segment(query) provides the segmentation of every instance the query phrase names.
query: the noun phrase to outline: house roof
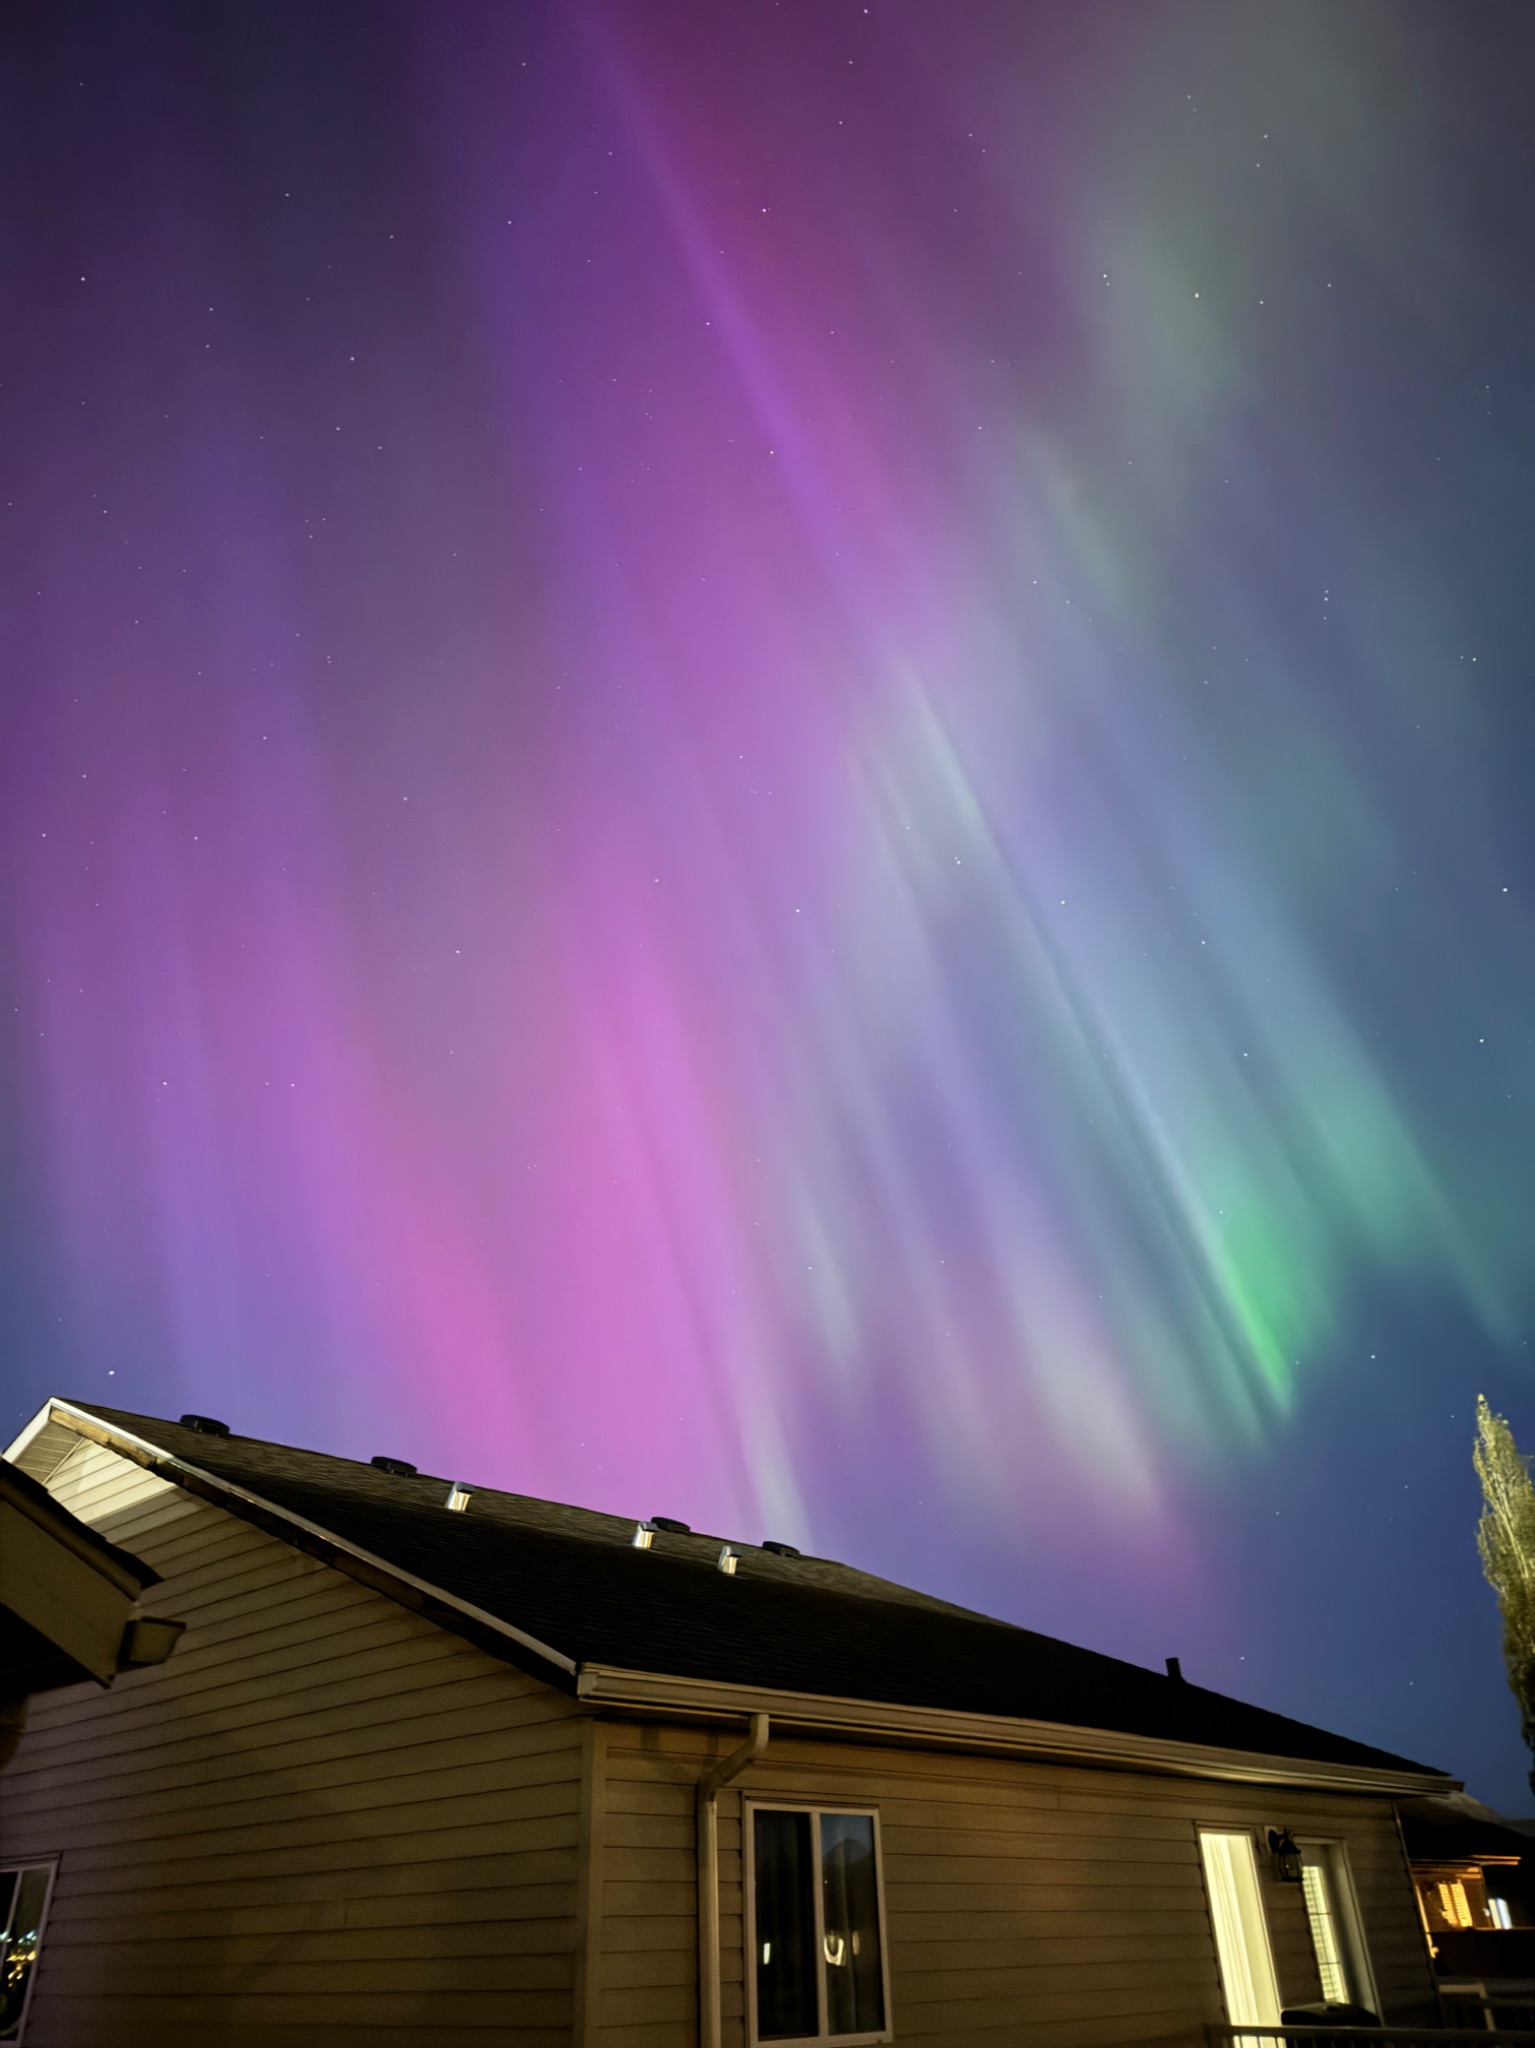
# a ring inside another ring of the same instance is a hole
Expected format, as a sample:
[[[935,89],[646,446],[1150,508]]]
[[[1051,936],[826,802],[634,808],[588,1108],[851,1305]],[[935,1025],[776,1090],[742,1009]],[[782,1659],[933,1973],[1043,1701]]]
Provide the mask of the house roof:
[[[514,1632],[521,1649],[492,1644],[573,1691],[584,1669],[608,1667],[779,1695],[804,1695],[1113,1732],[1135,1738],[1443,1781],[1443,1774],[1380,1750],[1108,1656],[1015,1626],[829,1560],[776,1553],[729,1538],[739,1560],[733,1577],[718,1569],[721,1537],[656,1531],[650,1549],[633,1548],[634,1520],[488,1488],[475,1488],[465,1512],[446,1512],[449,1481],[391,1474],[358,1462],[238,1435],[210,1436],[161,1419],[83,1403],[54,1404],[54,1420],[117,1445],[186,1484],[309,1548],[327,1536],[410,1582],[417,1607],[435,1589],[450,1602],[436,1618],[470,1635],[466,1614],[490,1618]]]
[[[1491,1809],[1462,1793],[1408,1799],[1400,1807],[1403,1836],[1410,1860],[1419,1863],[1463,1863],[1521,1861],[1533,1846],[1529,1835],[1512,1826]]]

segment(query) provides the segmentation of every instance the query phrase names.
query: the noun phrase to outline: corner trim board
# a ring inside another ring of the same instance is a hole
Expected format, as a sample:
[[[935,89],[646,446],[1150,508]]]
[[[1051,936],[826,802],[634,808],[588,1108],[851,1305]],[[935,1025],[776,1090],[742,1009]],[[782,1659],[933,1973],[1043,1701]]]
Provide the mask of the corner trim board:
[[[576,1964],[573,2032],[576,2048],[587,2048],[599,2039],[603,1948],[603,1860],[606,1817],[608,1725],[592,1716],[582,1723],[582,1781],[578,1828],[576,1912]]]

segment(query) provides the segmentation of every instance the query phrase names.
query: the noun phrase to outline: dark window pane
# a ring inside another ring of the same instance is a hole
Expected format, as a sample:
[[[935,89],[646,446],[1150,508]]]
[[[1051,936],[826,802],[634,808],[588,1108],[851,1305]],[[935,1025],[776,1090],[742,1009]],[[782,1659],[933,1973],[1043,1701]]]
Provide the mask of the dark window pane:
[[[821,1816],[824,1949],[829,2034],[840,2035],[880,2031],[884,2024],[883,1992],[873,1820],[871,1816],[827,1813]]]
[[[819,2031],[814,1963],[814,1908],[810,1817],[807,1813],[757,1810],[753,1818],[754,1846],[757,2030],[759,2039],[789,2039],[816,2035]]]
[[[49,1872],[44,1866],[21,1870],[12,1894],[11,1905],[0,1953],[0,2041],[17,2038],[26,1999],[27,1988],[38,1951],[42,1915],[47,1896]]]

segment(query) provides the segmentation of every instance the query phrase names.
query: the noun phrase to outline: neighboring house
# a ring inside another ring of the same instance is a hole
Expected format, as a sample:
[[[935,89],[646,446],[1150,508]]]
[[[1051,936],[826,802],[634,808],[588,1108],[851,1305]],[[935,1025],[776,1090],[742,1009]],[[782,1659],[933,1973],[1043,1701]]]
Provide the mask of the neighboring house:
[[[1477,2025],[1489,2011],[1504,2025],[1535,2028],[1535,1853],[1529,1834],[1510,1826],[1486,1807],[1462,1793],[1406,1801],[1401,1808],[1403,1834],[1441,1995],[1447,2014],[1469,2005]]]
[[[1416,2023],[1436,2011],[1430,1965],[1399,1834],[1397,1801],[1455,1789],[1442,1774],[1180,1681],[1017,1629],[828,1561],[425,1477],[392,1459],[366,1465],[231,1435],[205,1418],[180,1424],[55,1400],[8,1453],[65,1510],[157,1572],[156,1606],[187,1629],[165,1664],[42,1694],[0,1786],[0,1863],[57,1869],[27,2025],[27,2048],[683,2048],[822,2041],[1062,2048],[1203,2042],[1212,2023],[1274,2024],[1282,2010],[1332,2000]]]

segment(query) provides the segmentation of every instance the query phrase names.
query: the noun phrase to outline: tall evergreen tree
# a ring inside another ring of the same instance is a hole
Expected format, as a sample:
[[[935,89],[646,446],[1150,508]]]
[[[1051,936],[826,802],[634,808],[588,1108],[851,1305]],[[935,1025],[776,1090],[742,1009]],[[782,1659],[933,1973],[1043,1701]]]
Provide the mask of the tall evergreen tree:
[[[1483,1490],[1484,1505],[1478,1528],[1478,1547],[1484,1573],[1496,1595],[1503,1626],[1503,1650],[1508,1681],[1520,1708],[1522,1735],[1535,1755],[1535,1486],[1530,1477],[1529,1460],[1520,1455],[1506,1420],[1493,1414],[1485,1397],[1477,1396],[1477,1437],[1472,1458]],[[1534,1768],[1529,1779],[1535,1790]]]

